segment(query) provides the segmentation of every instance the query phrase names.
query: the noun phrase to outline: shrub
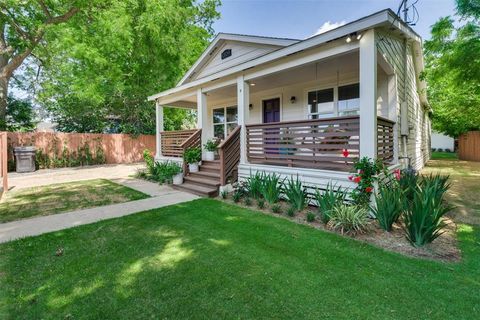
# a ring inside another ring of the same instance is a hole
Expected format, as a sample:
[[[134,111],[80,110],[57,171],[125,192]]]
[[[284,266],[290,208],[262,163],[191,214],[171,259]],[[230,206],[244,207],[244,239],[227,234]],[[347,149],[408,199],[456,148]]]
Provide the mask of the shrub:
[[[274,173],[272,174],[266,175],[262,175],[261,188],[261,192],[266,201],[270,204],[273,204],[278,202],[280,198],[281,192],[281,188],[279,187],[280,183],[280,176]]]
[[[287,202],[298,211],[302,211],[307,205],[307,195],[302,184],[297,175],[296,181],[291,177],[284,185],[283,191],[285,195]]]
[[[271,206],[271,211],[274,213],[281,213],[281,206],[279,204],[275,204]]]
[[[242,196],[242,193],[237,190],[233,193],[232,198],[232,200],[236,203],[238,203],[240,200]]]
[[[315,213],[311,212],[308,212],[306,218],[307,222],[313,222],[315,219]]]
[[[227,199],[228,195],[228,192],[225,190],[224,189],[221,193],[222,200],[223,199]]]
[[[250,176],[246,179],[245,186],[246,190],[247,189],[250,196],[257,200],[261,198],[262,194],[262,185],[264,174],[257,171],[253,176],[250,172]]]
[[[438,152],[443,152],[443,149],[442,148],[438,148],[437,151]]]
[[[397,185],[392,183],[390,186],[381,186],[377,195],[375,195],[375,205],[370,208],[372,212],[375,216],[381,228],[386,231],[391,231],[393,223],[397,221],[401,214],[403,210],[402,195],[402,189]]]
[[[244,204],[248,206],[251,206],[252,205],[252,201],[250,197],[248,197],[248,196],[244,198]]]
[[[183,155],[184,161],[188,164],[193,164],[197,163],[201,161],[201,149],[198,147],[193,147],[186,149]]]
[[[445,152],[449,153],[452,152],[451,149],[447,148],[446,147]]]
[[[439,190],[441,185],[431,182],[427,182],[422,185],[417,187],[414,194],[413,200],[407,208],[404,217],[406,237],[413,246],[419,247],[431,242],[440,236],[445,225],[442,219],[443,215],[452,209],[443,202],[443,190]]]
[[[434,152],[438,149],[435,148],[430,149],[433,151],[431,152]]]
[[[354,168],[358,171],[355,175],[350,176],[349,179],[357,184],[356,188],[352,191],[351,196],[355,204],[360,205],[367,206],[369,203],[374,181],[378,180],[378,174],[384,170],[384,166],[380,159],[375,160],[375,161],[367,157],[364,157],[354,163]]]
[[[209,139],[204,145],[205,149],[208,151],[213,152],[217,150],[218,144],[221,141],[215,138],[213,139]]]
[[[290,206],[287,210],[287,212],[286,212],[288,216],[292,217],[295,216],[296,213],[296,209],[292,206]]]
[[[331,217],[328,224],[332,229],[342,232],[340,233],[353,234],[363,232],[366,228],[368,223],[367,216],[369,211],[363,206],[357,206],[359,205],[350,206],[342,204],[335,207],[331,212]]]
[[[326,189],[322,194],[317,188],[315,195],[315,197],[321,219],[325,224],[329,222],[331,214],[331,210],[335,207],[345,202],[346,194],[340,187],[335,190],[332,185],[328,184]]]
[[[265,206],[265,201],[262,199],[258,199],[257,201],[257,205],[259,209],[263,209]]]

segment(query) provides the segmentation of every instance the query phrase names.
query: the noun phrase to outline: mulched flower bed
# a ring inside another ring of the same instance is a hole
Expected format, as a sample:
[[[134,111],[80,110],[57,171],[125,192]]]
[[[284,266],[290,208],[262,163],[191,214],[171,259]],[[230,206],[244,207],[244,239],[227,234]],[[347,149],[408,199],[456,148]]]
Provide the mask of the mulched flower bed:
[[[287,219],[296,223],[307,225],[311,227],[349,237],[356,240],[365,242],[387,250],[399,253],[406,256],[449,262],[453,262],[460,261],[461,255],[456,237],[456,231],[457,227],[453,220],[446,217],[445,220],[447,226],[444,233],[431,243],[420,248],[413,247],[407,239],[401,225],[394,223],[392,232],[387,232],[379,228],[376,220],[371,219],[366,232],[355,234],[342,234],[325,226],[316,216],[315,222],[307,222],[307,213],[312,212],[317,214],[317,207],[311,206],[301,212],[297,212],[294,217],[289,217],[286,213],[289,206],[283,200],[278,203],[281,207],[281,213],[273,213],[267,203],[265,203],[265,208],[261,209],[257,207],[257,203],[253,198],[250,207],[244,204],[243,199],[239,202],[235,203],[230,196],[226,199],[218,198],[222,201],[242,207],[251,209],[262,213],[281,218]]]

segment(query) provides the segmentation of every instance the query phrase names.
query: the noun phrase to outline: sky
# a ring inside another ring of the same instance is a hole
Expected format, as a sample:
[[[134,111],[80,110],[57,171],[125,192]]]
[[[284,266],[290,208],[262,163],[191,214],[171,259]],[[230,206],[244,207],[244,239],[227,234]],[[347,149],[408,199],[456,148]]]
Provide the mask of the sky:
[[[244,34],[304,39],[326,29],[350,22],[378,11],[389,8],[396,12],[401,0],[223,0],[220,8],[221,18],[214,23],[213,27],[216,32],[237,33]],[[412,28],[425,39],[429,39],[430,27],[441,17],[453,15],[455,10],[454,0],[418,0],[415,6],[419,14],[418,23]],[[409,5],[417,0],[408,0]]]

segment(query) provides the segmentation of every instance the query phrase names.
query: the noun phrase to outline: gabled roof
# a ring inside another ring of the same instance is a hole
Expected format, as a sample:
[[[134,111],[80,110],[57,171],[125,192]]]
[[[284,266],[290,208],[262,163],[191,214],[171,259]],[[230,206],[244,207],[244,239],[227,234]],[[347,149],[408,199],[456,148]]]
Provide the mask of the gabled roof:
[[[320,46],[326,43],[346,36],[355,32],[359,32],[381,26],[385,26],[400,31],[407,38],[412,40],[421,46],[421,38],[411,27],[406,24],[390,9],[385,9],[321,34],[302,40],[274,38],[226,34],[219,34],[213,41],[176,87],[167,90],[148,97],[148,100],[151,101],[189,89],[197,87],[215,80],[219,78],[232,75],[247,69],[251,69],[263,64],[271,62],[302,51]],[[187,82],[184,82],[198,66],[221,39],[221,37],[240,37],[245,40],[248,38],[252,40],[276,42],[277,45],[284,44],[280,48],[271,52],[240,64],[204,77]],[[423,58],[420,54],[419,61],[419,65],[423,68]]]
[[[185,83],[189,78],[200,70],[208,61],[213,54],[215,54],[225,41],[234,41],[257,44],[266,45],[271,45],[281,47],[285,47],[298,42],[302,40],[297,39],[281,38],[261,36],[249,35],[226,33],[218,33],[216,36],[191,68],[187,72],[179,82],[177,85],[177,87]]]

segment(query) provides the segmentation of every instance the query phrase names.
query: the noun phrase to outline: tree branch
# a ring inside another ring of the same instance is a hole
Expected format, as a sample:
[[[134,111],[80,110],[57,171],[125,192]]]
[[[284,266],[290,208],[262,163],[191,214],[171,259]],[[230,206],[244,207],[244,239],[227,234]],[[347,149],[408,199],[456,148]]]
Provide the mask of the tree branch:
[[[71,7],[68,12],[65,13],[65,14],[47,19],[45,25],[50,25],[59,24],[67,21],[73,17],[79,10],[77,7]]]
[[[46,16],[46,17],[50,19],[51,18],[52,18],[51,14],[48,8],[43,0],[39,0],[37,1],[42,9],[42,10]]]

